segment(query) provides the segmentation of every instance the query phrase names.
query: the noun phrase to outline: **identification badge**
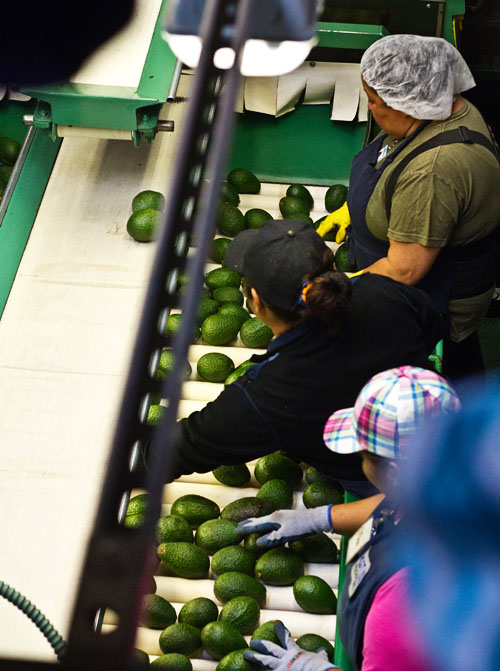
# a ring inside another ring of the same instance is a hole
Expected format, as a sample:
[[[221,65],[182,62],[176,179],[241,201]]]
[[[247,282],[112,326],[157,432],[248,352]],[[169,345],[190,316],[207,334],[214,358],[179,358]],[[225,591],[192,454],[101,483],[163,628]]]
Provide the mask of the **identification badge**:
[[[379,152],[378,154],[377,163],[384,159],[386,156],[389,150],[389,146],[387,143]]]
[[[370,556],[370,548],[364,554],[360,556],[351,569],[349,586],[348,587],[348,593],[350,599],[353,596],[359,586],[368,573],[371,567]]]
[[[371,537],[373,525],[373,517],[370,517],[349,540],[346,557],[346,563],[349,563],[360,550],[367,544]]]

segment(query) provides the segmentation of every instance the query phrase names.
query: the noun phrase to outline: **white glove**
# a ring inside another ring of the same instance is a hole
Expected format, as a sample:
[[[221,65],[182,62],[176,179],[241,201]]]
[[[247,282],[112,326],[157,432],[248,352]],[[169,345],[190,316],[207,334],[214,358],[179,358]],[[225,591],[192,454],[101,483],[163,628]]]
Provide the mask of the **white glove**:
[[[313,534],[325,531],[333,532],[330,514],[331,504],[315,508],[300,510],[279,510],[266,516],[244,520],[237,525],[236,532],[244,535],[254,532],[270,532],[258,539],[256,545],[262,548],[269,548]]]
[[[302,650],[291,637],[290,633],[281,622],[276,622],[273,629],[281,643],[281,647],[270,641],[255,638],[250,641],[251,650],[244,650],[243,655],[246,660],[276,671],[327,671],[340,668],[331,663],[328,659],[327,652],[323,649],[318,653]]]

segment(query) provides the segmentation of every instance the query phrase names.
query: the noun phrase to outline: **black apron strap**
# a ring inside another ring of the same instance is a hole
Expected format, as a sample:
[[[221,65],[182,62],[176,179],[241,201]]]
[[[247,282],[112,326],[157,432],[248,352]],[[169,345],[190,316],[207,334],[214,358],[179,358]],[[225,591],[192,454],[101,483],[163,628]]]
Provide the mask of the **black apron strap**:
[[[392,204],[392,199],[399,176],[406,167],[414,158],[422,153],[434,148],[441,146],[459,143],[470,144],[479,144],[489,149],[500,163],[500,153],[497,145],[484,135],[478,132],[469,130],[467,127],[461,126],[458,128],[440,133],[431,138],[417,147],[398,163],[392,172],[387,182],[385,196],[385,206],[388,222],[390,219]]]

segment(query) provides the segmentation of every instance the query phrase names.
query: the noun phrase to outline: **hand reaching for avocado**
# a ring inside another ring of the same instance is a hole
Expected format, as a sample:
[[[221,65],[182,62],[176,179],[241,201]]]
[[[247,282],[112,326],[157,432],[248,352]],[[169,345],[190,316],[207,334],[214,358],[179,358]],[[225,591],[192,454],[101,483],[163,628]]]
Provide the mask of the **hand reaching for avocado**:
[[[305,651],[297,645],[284,625],[280,622],[275,622],[274,631],[280,642],[281,646],[270,641],[259,639],[252,639],[250,645],[252,649],[244,651],[243,655],[246,660],[276,671],[327,671],[331,669],[340,669],[329,661],[326,651],[322,649],[319,653]]]
[[[351,222],[350,216],[347,204],[346,201],[341,207],[331,213],[321,222],[316,231],[323,238],[336,224],[338,228],[336,236],[336,243],[340,244],[346,238],[346,229],[350,226]]]
[[[323,531],[333,531],[330,515],[331,504],[314,508],[302,510],[279,510],[269,515],[240,521],[235,532],[245,535],[254,532],[258,533],[269,532],[257,540],[256,546],[264,548],[269,548],[316,533]]]

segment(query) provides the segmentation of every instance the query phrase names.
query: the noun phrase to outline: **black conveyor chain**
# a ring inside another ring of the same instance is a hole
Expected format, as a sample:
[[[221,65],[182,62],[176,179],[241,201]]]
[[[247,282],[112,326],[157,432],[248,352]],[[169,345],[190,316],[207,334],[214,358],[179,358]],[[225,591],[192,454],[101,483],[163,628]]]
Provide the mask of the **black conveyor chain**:
[[[191,343],[208,249],[213,237],[220,192],[220,182],[224,175],[239,82],[239,55],[246,36],[252,0],[207,0],[202,24],[203,49],[190,94],[184,130],[176,158],[164,225],[159,240],[114,438],[105,481],[77,595],[63,668],[95,670],[134,668],[131,659],[137,625],[138,606],[152,570],[155,525],[160,512],[162,490],[167,476],[186,357]],[[119,523],[119,512],[132,487],[141,487],[150,494],[150,503],[143,528],[129,530]],[[185,268],[190,279],[182,297],[181,306],[183,317],[182,328],[172,342],[163,334],[170,309],[178,304],[177,276]],[[150,394],[161,390],[167,405],[161,424],[154,429],[146,424]],[[161,349],[173,344],[175,355],[174,368],[162,384],[154,376]],[[96,615],[106,608],[112,609],[118,615],[118,625],[112,633],[102,634],[94,627]],[[236,53],[235,65],[228,71],[217,70],[213,63],[214,52],[230,45]],[[138,450],[148,447],[150,467],[144,472],[131,467]],[[196,253],[187,260],[187,252],[191,236],[196,240]]]

